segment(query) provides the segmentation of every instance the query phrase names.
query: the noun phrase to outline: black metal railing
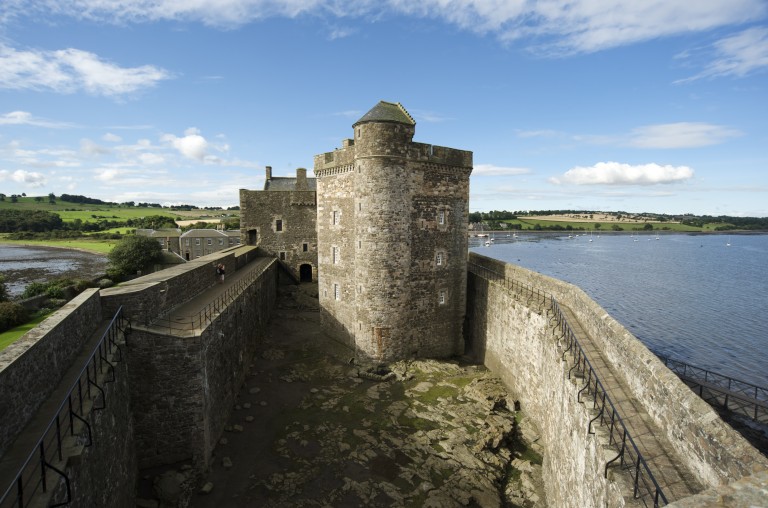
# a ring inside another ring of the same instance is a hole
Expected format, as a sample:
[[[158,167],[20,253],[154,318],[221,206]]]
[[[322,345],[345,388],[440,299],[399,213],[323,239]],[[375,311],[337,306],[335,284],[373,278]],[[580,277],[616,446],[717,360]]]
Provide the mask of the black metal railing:
[[[525,301],[528,306],[532,303],[536,302],[539,306],[548,307],[550,296],[549,294],[531,285],[509,278],[505,274],[477,264],[471,263],[467,263],[470,271],[487,280],[500,285],[513,294],[522,301]]]
[[[607,478],[609,465],[618,460],[621,467],[629,470],[632,478],[634,498],[640,499],[646,504],[652,498],[654,507],[665,506],[668,501],[633,439],[624,422],[599,378],[597,373],[567,321],[557,300],[552,298],[553,319],[557,321],[557,327],[562,335],[557,339],[564,349],[562,360],[569,352],[574,364],[568,372],[569,380],[576,371],[586,380],[577,394],[577,402],[582,402],[581,398],[584,393],[591,394],[593,398],[593,410],[597,411],[597,415],[589,422],[588,433],[593,434],[592,425],[599,420],[600,425],[607,427],[609,434],[609,445],[614,446],[618,452],[617,456],[606,463],[604,473]]]
[[[763,424],[768,424],[768,389],[757,385],[730,377],[657,354],[660,360],[673,372],[691,387],[703,399],[714,406],[718,406],[732,412],[746,417]]]
[[[188,314],[177,313],[172,310],[152,320],[149,325],[155,327],[166,329],[171,333],[188,332],[194,332],[205,327],[224,311],[241,295],[266,271],[277,261],[273,259],[264,264],[260,264],[228,287],[219,295],[214,298],[199,311]]]
[[[100,410],[106,407],[104,384],[115,381],[114,362],[122,361],[122,351],[117,343],[121,336],[125,341],[131,323],[123,317],[121,306],[117,311],[52,418],[21,466],[12,482],[6,487],[0,499],[0,507],[23,508],[29,506],[35,495],[49,493],[60,482],[64,483],[67,500],[50,506],[64,506],[71,501],[71,487],[69,478],[63,470],[67,454],[65,448],[75,446],[90,446],[92,442],[92,432],[87,417],[91,410]]]
[[[582,403],[581,398],[584,393],[592,395],[594,400],[593,408],[598,414],[588,423],[588,433],[593,434],[592,426],[598,419],[601,426],[607,426],[609,433],[609,444],[617,450],[617,456],[606,463],[604,474],[607,479],[609,466],[618,460],[621,467],[630,472],[633,485],[633,497],[640,500],[647,506],[650,499],[654,508],[668,504],[668,500],[638,448],[598,376],[556,300],[552,295],[524,283],[510,279],[503,274],[477,264],[469,263],[469,270],[478,276],[503,287],[516,296],[526,298],[529,303],[535,301],[542,305],[547,306],[552,315],[550,322],[557,321],[553,328],[553,334],[559,330],[560,335],[557,339],[557,347],[563,349],[562,360],[566,360],[566,355],[570,353],[574,364],[568,372],[569,380],[574,372],[578,372],[586,381],[577,394],[577,401]]]

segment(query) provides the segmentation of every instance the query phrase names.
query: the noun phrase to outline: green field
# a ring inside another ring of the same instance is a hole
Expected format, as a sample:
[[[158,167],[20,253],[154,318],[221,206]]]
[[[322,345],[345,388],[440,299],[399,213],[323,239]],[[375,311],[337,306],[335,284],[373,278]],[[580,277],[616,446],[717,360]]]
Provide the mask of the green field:
[[[619,225],[623,230],[628,232],[637,231],[643,231],[647,222],[631,222],[627,221],[617,222],[609,222],[591,221],[587,222],[579,221],[563,221],[539,219],[533,219],[520,218],[516,219],[500,221],[513,225],[518,225],[524,230],[532,230],[538,225],[544,228],[555,226],[559,226],[565,229],[569,227],[573,230],[598,231],[595,227],[596,222],[602,225],[598,230],[608,232],[613,231],[612,226],[615,224]],[[714,229],[714,225],[708,225],[702,228],[670,222],[649,222],[653,227],[654,231],[700,232]]]
[[[0,243],[18,245],[43,246],[82,250],[102,254],[108,254],[120,240],[92,240],[78,239],[48,240],[11,240],[7,239],[5,234],[0,234]]]
[[[239,215],[239,211],[210,210],[200,209],[188,211],[172,210],[167,208],[145,207],[132,207],[116,205],[101,205],[72,203],[59,200],[54,204],[49,203],[47,195],[43,201],[37,202],[34,197],[19,197],[17,202],[13,204],[9,196],[0,202],[0,209],[31,210],[42,210],[58,214],[64,221],[69,222],[79,219],[85,222],[94,222],[100,220],[111,220],[122,221],[157,215],[186,220],[190,219],[219,217],[223,214],[234,216]]]

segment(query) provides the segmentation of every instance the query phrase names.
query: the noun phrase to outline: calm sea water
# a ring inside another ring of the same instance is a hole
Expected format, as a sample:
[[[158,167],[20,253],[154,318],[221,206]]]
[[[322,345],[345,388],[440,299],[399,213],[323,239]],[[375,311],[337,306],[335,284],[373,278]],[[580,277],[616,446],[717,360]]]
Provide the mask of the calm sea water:
[[[768,235],[697,235],[675,234],[649,235],[607,234],[569,238],[565,235],[531,234],[518,233],[518,239],[497,234],[493,245],[486,246],[471,238],[470,250],[578,285],[654,352],[768,388]]]
[[[44,282],[60,278],[81,279],[89,279],[104,273],[107,265],[107,257],[103,255],[68,249],[41,247],[34,247],[0,244],[0,272],[3,276],[10,296],[19,296],[30,282]]]

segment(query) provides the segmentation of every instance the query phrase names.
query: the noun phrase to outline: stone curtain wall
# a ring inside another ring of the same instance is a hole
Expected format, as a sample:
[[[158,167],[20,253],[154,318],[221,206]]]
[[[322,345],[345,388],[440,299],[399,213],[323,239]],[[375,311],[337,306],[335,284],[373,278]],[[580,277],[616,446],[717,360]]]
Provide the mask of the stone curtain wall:
[[[226,311],[205,330],[201,336],[203,375],[204,384],[200,388],[203,398],[203,456],[206,465],[235,404],[238,392],[244,381],[254,357],[264,337],[268,321],[275,304],[277,292],[277,263],[272,263],[257,281],[253,283],[240,298],[228,307]]]
[[[586,431],[591,417],[585,404],[578,404],[575,399],[577,389],[567,378],[568,365],[561,360],[548,325],[548,318],[529,309],[512,297],[504,290],[470,273],[468,277],[468,292],[467,329],[472,348],[471,354],[502,378],[505,384],[519,399],[523,410],[538,425],[545,452],[542,469],[548,506],[567,508],[616,507],[624,506],[624,500],[618,487],[603,478],[604,465],[611,457],[603,450],[599,432],[592,436]]]
[[[727,483],[768,468],[768,460],[722,420],[711,407],[699,398],[656,358],[648,349],[578,287],[522,268],[472,253],[469,262],[479,264],[552,294],[560,302],[571,309],[609,362],[622,367],[618,371],[633,394],[677,448],[678,457],[685,461],[688,469],[697,472],[701,481],[713,487]],[[561,448],[559,441],[569,439],[559,428],[562,424],[572,418],[577,409],[549,400],[548,392],[557,391],[559,386],[569,384],[563,376],[551,371],[551,360],[545,360],[546,350],[554,354],[554,344],[546,335],[546,323],[524,306],[503,295],[504,291],[493,285],[487,290],[485,283],[470,274],[468,304],[470,344],[490,367],[505,379],[512,390],[520,394],[522,400],[535,414],[552,457],[557,457],[558,465],[545,469],[552,476],[548,481],[550,491],[562,483],[551,484],[557,477],[557,467],[572,471],[576,479],[584,460],[586,465],[593,459],[580,457],[582,448],[577,442]],[[595,491],[603,491],[602,480],[596,480]],[[599,463],[604,465],[606,458],[598,455]],[[570,406],[577,406],[571,395]],[[582,426],[581,434],[586,433],[586,426]]]
[[[123,307],[124,315],[130,319],[133,324],[146,325],[152,320],[189,300],[201,292],[217,283],[215,265],[224,262],[227,273],[235,273],[237,262],[234,252],[237,247],[213,254],[151,274],[140,277],[111,288],[100,290],[105,314],[113,315],[119,307]]]
[[[244,378],[259,341],[262,337],[276,297],[277,264],[273,261],[255,282],[248,288],[204,329],[199,336],[181,337],[160,333],[160,329],[135,327],[131,338],[129,352],[130,379],[139,468],[145,468],[187,460],[203,468],[207,466],[212,448],[219,437],[233,405],[236,393]]]
[[[75,507],[135,508],[136,503],[137,465],[134,445],[127,362],[113,362],[115,369],[115,382],[101,384],[105,391],[106,407],[101,410],[92,410],[88,418],[91,425],[93,445],[82,448],[79,454],[69,460],[65,469],[70,481],[72,500],[68,506]],[[63,483],[59,483],[52,499],[63,503],[66,499],[66,490]],[[124,361],[127,357],[125,346],[121,345]]]
[[[63,375],[102,321],[102,311],[97,289],[88,289],[69,302],[16,342],[10,345],[0,353],[0,413],[3,423],[0,427],[0,457],[4,454],[12,442],[40,407],[57,387]]]

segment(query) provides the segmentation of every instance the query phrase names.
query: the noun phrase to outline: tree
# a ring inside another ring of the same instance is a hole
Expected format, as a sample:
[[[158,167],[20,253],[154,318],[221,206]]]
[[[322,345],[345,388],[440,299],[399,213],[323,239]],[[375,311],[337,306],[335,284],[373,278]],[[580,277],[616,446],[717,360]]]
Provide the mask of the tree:
[[[644,230],[653,230],[653,225],[650,223],[645,223],[643,227]]]
[[[52,191],[48,196],[50,205],[51,204],[55,204],[56,202],[56,198],[54,193]]]
[[[34,197],[35,202],[39,203],[43,201],[43,197],[39,196],[35,196],[37,197]]]
[[[162,250],[158,241],[150,237],[133,235],[124,237],[112,250],[108,255],[110,266],[108,272],[112,275],[120,277],[124,277],[135,274],[137,271],[141,270],[160,258],[162,254]]]
[[[4,278],[1,274],[0,277],[0,302],[8,300],[9,296],[9,295],[5,282]]]

